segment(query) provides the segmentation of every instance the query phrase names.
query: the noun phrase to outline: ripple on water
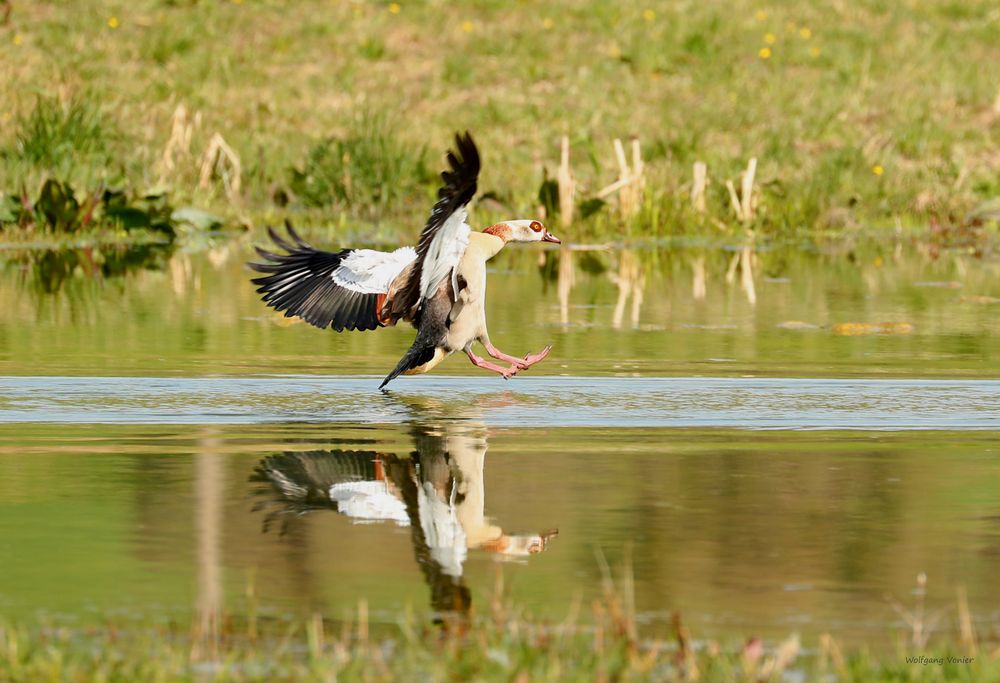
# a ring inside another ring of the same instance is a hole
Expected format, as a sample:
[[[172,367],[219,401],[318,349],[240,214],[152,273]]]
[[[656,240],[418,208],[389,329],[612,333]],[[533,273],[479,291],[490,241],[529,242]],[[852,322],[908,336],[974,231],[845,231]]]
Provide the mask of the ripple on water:
[[[860,429],[885,430],[947,429],[1000,429],[1000,380],[949,380],[732,378],[627,378],[543,377],[517,378],[506,385],[483,378],[439,377],[404,378],[395,382],[392,393],[377,392],[378,378],[369,376],[262,376],[250,377],[156,378],[114,377],[0,377],[0,422],[179,424],[240,424],[286,422],[340,422],[392,424],[411,420],[415,409],[457,419],[475,419],[497,427],[709,427],[755,429]]]

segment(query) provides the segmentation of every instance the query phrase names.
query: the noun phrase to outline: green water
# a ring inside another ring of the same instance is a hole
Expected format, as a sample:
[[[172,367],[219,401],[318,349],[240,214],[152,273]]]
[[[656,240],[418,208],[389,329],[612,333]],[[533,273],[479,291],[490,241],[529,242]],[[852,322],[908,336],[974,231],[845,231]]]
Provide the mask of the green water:
[[[820,250],[759,249],[752,258],[752,295],[743,284],[739,267],[726,279],[737,251],[718,248],[607,252],[512,249],[492,261],[488,315],[492,339],[504,351],[521,354],[553,343],[553,355],[534,374],[598,375],[941,376],[1000,377],[1000,263],[961,253],[927,254],[890,243],[834,244]],[[385,374],[413,339],[404,328],[350,334],[322,333],[302,323],[283,328],[281,316],[259,304],[244,263],[250,254],[248,241],[228,243],[198,254],[176,253],[107,277],[80,264],[82,258],[41,274],[22,260],[7,261],[0,285],[0,374],[186,376],[257,373]],[[465,359],[447,361],[439,372],[481,376]],[[857,324],[887,325],[888,334],[849,335]]]
[[[104,271],[81,258],[47,267],[39,255],[9,252],[0,283],[0,613],[22,617],[45,614],[72,621],[116,612],[184,619],[197,610],[246,611],[248,586],[264,614],[347,616],[365,599],[374,620],[392,624],[400,611],[485,610],[499,575],[518,604],[556,618],[600,591],[601,560],[633,577],[635,609],[644,628],[660,628],[679,610],[698,637],[734,638],[830,632],[849,642],[886,643],[904,627],[892,601],[912,606],[917,574],[928,575],[927,609],[941,610],[940,631],[954,629],[956,590],[964,587],[978,628],[1000,629],[1000,273],[1000,264],[960,253],[935,254],[892,244],[832,245],[823,249],[759,249],[727,278],[736,250],[684,248],[629,252],[518,251],[499,259],[490,275],[490,336],[505,351],[522,354],[553,343],[552,357],[508,384],[452,357],[431,377],[403,378],[387,396],[374,389],[413,337],[405,328],[339,335],[285,322],[258,303],[244,266],[248,244],[236,242],[198,253],[176,251]],[[329,500],[331,486],[359,484],[382,491],[382,522]]]

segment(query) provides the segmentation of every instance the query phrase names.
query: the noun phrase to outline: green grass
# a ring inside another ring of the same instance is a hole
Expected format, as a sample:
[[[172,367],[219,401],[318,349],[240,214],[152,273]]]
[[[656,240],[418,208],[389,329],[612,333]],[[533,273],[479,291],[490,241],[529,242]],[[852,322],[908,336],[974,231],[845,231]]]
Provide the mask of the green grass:
[[[639,638],[614,601],[593,605],[594,623],[585,626],[572,617],[555,624],[494,608],[492,614],[448,626],[423,624],[404,614],[396,627],[379,627],[372,633],[364,618],[333,623],[317,617],[302,621],[224,621],[220,633],[210,633],[196,623],[190,629],[161,623],[120,620],[73,626],[0,624],[0,680],[11,683],[39,683],[71,681],[144,682],[207,681],[597,681],[683,681],[720,682],[800,680],[807,681],[1000,681],[1000,651],[966,650],[945,645],[922,648],[899,647],[896,651],[876,657],[864,650],[846,653],[827,635],[817,643],[800,643],[795,635],[780,643],[764,645],[755,640],[724,647],[713,641],[693,642],[680,621],[669,638]]]
[[[979,639],[963,598],[958,603],[959,637],[935,633],[936,616],[926,620],[922,596],[911,613],[899,605],[909,630],[897,633],[894,647],[844,649],[831,634],[822,634],[813,642],[803,642],[796,633],[779,642],[766,643],[755,637],[728,643],[695,638],[677,612],[666,625],[639,624],[634,613],[634,580],[626,563],[616,580],[602,556],[601,594],[586,608],[578,599],[568,606],[563,620],[540,619],[505,596],[502,575],[480,611],[446,612],[431,618],[418,616],[410,609],[397,615],[395,623],[370,623],[367,602],[359,600],[357,611],[333,622],[315,613],[311,618],[261,617],[251,585],[244,617],[208,612],[195,616],[188,628],[165,618],[117,617],[100,622],[63,624],[50,621],[21,624],[0,621],[0,680],[10,683],[80,681],[412,681],[662,681],[718,683],[737,681],[923,681],[1000,681],[1000,642]]]
[[[50,172],[59,177],[72,176],[92,169],[101,169],[112,165],[111,140],[115,135],[114,124],[92,96],[76,95],[64,102],[53,96],[39,96],[30,110],[18,119],[14,147],[5,151],[5,158],[17,158],[34,168]]]
[[[486,160],[480,187],[494,198],[474,217],[481,224],[499,217],[538,216],[538,192],[546,170],[554,177],[562,134],[572,139],[572,165],[583,202],[618,177],[612,140],[639,138],[647,165],[647,191],[638,215],[623,221],[614,201],[568,229],[574,241],[600,236],[655,237],[681,233],[739,236],[748,228],[762,235],[843,232],[869,227],[942,225],[981,232],[995,230],[995,222],[965,220],[971,210],[1000,195],[998,86],[991,64],[1000,62],[995,3],[985,0],[894,3],[881,0],[805,4],[788,0],[722,3],[505,2],[484,0],[463,4],[252,0],[205,2],[86,0],[72,4],[14,1],[10,24],[0,28],[0,150],[0,192],[34,191],[53,173],[85,190],[100,179],[122,176],[138,194],[162,185],[178,203],[200,206],[252,226],[276,222],[290,212],[304,222],[333,224],[363,240],[417,232],[435,192],[426,171],[437,172],[454,130],[473,130]],[[242,187],[233,193],[216,173],[201,183],[201,159],[214,133],[222,135],[240,158]],[[744,226],[735,219],[724,182],[736,183],[750,156],[759,160],[755,219]],[[182,103],[189,113],[190,143],[174,153],[175,166],[163,163],[174,112]],[[707,162],[710,180],[706,215],[692,211],[688,197],[693,162]],[[316,188],[295,174],[321,179]]]
[[[309,150],[301,167],[292,167],[288,181],[292,201],[299,201],[303,206],[321,209],[330,206],[341,206],[375,220],[384,212],[392,209],[420,192],[421,186],[433,182],[434,176],[427,171],[425,147],[417,148],[402,144],[384,114],[365,112],[357,117],[348,133],[341,137],[329,137],[316,142]]]

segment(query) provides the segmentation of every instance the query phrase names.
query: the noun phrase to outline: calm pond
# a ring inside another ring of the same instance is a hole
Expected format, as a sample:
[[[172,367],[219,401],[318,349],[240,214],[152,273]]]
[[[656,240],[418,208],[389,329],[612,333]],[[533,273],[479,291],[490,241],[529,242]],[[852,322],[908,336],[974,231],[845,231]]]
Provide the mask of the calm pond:
[[[550,359],[507,383],[452,357],[432,376],[400,379],[386,395],[375,388],[413,338],[408,328],[339,335],[285,320],[259,303],[244,265],[250,246],[244,239],[200,251],[141,249],[104,253],[6,250],[0,259],[0,615],[80,621],[115,613],[184,620],[198,610],[247,611],[249,590],[261,614],[349,617],[364,599],[373,622],[394,623],[406,608],[429,618],[442,611],[487,610],[499,576],[517,604],[557,619],[599,593],[604,561],[617,579],[628,567],[641,624],[660,630],[680,611],[696,636],[731,640],[829,632],[848,642],[888,643],[906,627],[897,607],[915,605],[918,574],[927,575],[926,604],[941,631],[956,628],[956,593],[964,588],[978,628],[1000,630],[1000,292],[1000,260],[887,242],[747,250],[688,246],[642,251],[518,250],[494,261],[488,314],[494,343],[518,355],[554,344]]]

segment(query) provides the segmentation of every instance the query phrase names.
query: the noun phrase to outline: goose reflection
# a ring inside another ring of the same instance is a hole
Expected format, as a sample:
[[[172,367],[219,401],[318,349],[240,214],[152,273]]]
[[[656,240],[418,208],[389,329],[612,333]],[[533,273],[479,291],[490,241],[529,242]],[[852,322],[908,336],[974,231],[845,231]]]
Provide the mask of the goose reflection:
[[[290,521],[319,510],[333,510],[359,524],[389,524],[409,528],[414,557],[431,592],[431,604],[439,623],[447,623],[449,617],[463,617],[471,608],[471,594],[463,579],[464,566],[470,550],[490,552],[504,559],[522,559],[543,551],[558,530],[531,533],[509,533],[485,515],[485,458],[489,443],[481,427],[463,422],[434,424],[420,422],[412,427],[413,451],[403,455],[371,450],[346,450],[289,451],[263,458],[251,478],[262,485],[258,493],[265,498],[256,508],[266,510],[264,531],[279,523],[283,533]]]

